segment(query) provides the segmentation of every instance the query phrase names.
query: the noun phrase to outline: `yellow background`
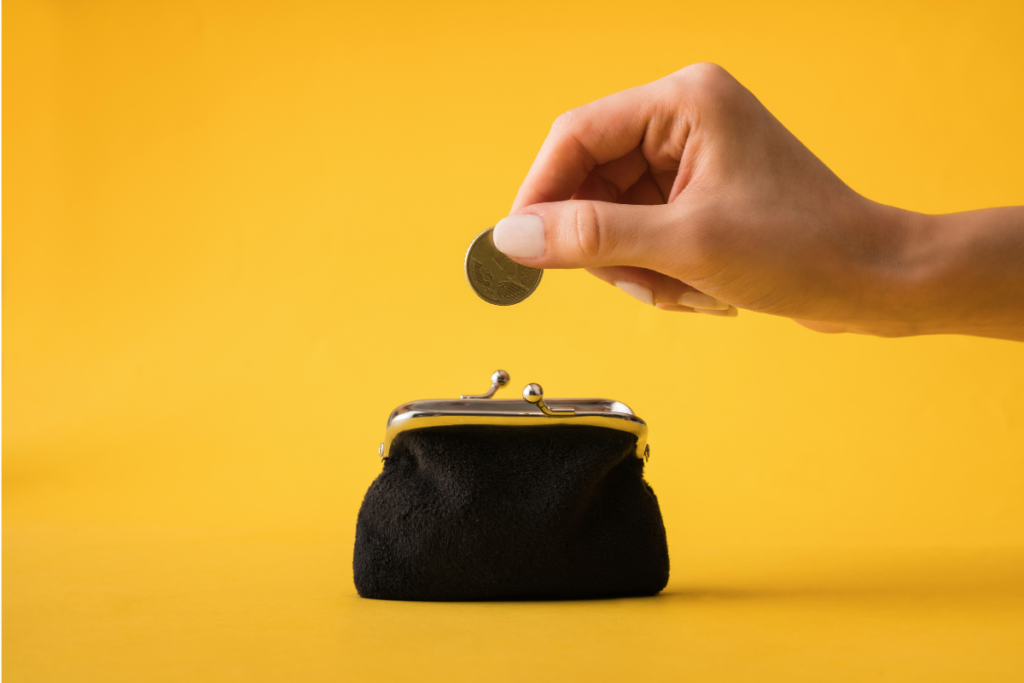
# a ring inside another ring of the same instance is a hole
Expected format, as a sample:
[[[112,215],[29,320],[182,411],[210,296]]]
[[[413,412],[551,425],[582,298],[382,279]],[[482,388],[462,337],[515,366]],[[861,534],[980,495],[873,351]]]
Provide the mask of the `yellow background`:
[[[582,272],[548,271],[536,295],[518,307],[494,308],[474,297],[463,278],[460,261],[471,237],[504,216],[552,120],[564,110],[703,60],[725,65],[850,186],[876,200],[930,213],[1024,203],[1024,5],[1018,2],[610,3],[71,2],[11,0],[3,15],[3,317],[4,673],[11,681],[524,679],[783,680],[1022,680],[1024,670],[1024,344],[960,336],[895,340],[817,335],[784,320],[744,312],[736,319],[667,314],[645,307]],[[535,380],[552,396],[591,395],[624,400],[649,422],[652,453],[647,475],[662,503],[674,565],[669,590],[656,599],[577,603],[444,605],[367,602],[355,597],[349,566],[356,510],[379,465],[376,452],[388,413],[399,402],[482,390],[498,366],[512,374],[511,394]]]

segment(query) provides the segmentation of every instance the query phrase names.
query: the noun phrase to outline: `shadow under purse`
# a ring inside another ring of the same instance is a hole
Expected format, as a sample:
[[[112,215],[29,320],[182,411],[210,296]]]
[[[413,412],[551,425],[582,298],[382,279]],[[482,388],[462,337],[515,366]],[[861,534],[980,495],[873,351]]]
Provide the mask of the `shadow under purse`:
[[[380,451],[385,466],[366,494],[358,515],[353,574],[359,596],[379,599],[445,601],[601,598],[656,595],[668,584],[669,562],[665,530],[655,494],[642,477],[648,453],[646,423],[620,402],[601,399],[558,399],[545,402],[539,385],[527,385],[523,401],[490,399],[510,378],[499,370],[488,393],[455,400],[428,400],[404,404],[392,412]]]

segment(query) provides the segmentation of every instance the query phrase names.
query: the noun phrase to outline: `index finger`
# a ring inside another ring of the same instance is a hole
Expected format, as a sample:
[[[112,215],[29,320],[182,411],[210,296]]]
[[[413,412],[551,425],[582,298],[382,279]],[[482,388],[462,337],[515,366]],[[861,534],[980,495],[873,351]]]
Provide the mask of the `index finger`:
[[[618,92],[572,110],[558,117],[552,127],[517,194],[511,213],[533,204],[569,200],[595,167],[626,155],[641,144],[650,119],[650,112],[653,102],[651,90],[653,83]]]

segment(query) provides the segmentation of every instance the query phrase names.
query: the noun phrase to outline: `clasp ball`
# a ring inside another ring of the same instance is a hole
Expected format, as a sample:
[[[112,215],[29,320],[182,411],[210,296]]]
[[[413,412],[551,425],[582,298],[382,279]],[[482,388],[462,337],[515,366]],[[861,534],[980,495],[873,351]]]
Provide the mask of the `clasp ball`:
[[[527,402],[535,404],[540,402],[543,398],[543,389],[539,384],[531,383],[526,386],[523,391],[523,397]]]
[[[502,370],[497,370],[492,374],[491,379],[492,383],[497,385],[499,387],[504,387],[510,380],[510,375],[506,371]]]

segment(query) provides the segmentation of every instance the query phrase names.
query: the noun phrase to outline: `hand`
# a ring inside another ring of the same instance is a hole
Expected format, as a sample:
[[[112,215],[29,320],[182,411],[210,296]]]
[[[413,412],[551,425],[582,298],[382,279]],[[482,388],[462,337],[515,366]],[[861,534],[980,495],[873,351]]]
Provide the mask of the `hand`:
[[[874,203],[846,186],[727,72],[713,64],[695,64],[651,84],[620,92],[561,115],[555,122],[517,196],[510,217],[498,223],[493,236],[497,247],[520,264],[541,268],[583,268],[641,300],[665,310],[735,315],[737,307],[784,316],[821,331],[854,331],[891,336],[948,330],[1024,339],[1024,288],[1018,275],[1014,303],[1008,321],[996,321],[997,331],[975,306],[951,307],[942,283],[960,267],[937,256],[940,244],[952,245],[959,237],[929,217]],[[1010,254],[1024,257],[1024,212],[1005,208],[1016,240]]]

